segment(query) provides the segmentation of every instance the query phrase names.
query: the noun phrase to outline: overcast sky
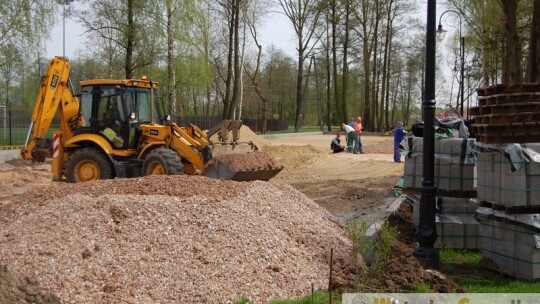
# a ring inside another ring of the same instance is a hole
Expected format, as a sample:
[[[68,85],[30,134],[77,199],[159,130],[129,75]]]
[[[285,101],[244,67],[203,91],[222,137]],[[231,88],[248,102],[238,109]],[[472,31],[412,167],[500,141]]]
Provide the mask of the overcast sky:
[[[272,13],[265,18],[265,23],[260,34],[260,43],[263,45],[263,49],[268,47],[272,44],[281,49],[290,56],[295,57],[295,36],[290,22],[284,14]],[[83,35],[84,30],[82,26],[69,18],[65,18],[65,55],[69,58],[74,58],[79,47],[83,47],[84,38]],[[46,53],[48,58],[63,55],[63,33],[62,10],[60,9],[57,13],[59,21],[52,30],[51,38],[46,41]]]

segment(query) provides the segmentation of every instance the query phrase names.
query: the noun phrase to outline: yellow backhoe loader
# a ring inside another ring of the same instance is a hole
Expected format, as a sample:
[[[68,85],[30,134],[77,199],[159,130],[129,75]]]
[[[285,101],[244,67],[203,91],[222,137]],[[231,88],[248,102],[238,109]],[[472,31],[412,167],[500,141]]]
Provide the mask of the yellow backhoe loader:
[[[133,177],[157,174],[176,174],[205,175],[215,178],[238,180],[268,180],[277,174],[281,169],[280,165],[252,168],[244,168],[238,170],[225,163],[217,161],[213,154],[217,149],[238,153],[256,150],[254,143],[239,143],[238,131],[242,125],[240,121],[225,121],[206,132],[192,124],[183,128],[170,120],[170,116],[164,114],[164,107],[157,97],[158,84],[145,78],[124,80],[104,79],[80,81],[81,94],[75,97],[70,79],[71,66],[68,60],[62,57],[55,57],[49,63],[46,74],[42,79],[25,144],[21,150],[22,158],[40,162],[52,157],[51,168],[54,181],[81,182],[119,177]],[[44,138],[57,112],[61,129],[54,132],[53,140]],[[219,133],[219,140],[215,143],[208,140],[213,133]],[[228,135],[231,130],[232,136],[230,141]],[[249,175],[242,171],[252,171]],[[267,161],[265,156],[261,161]]]

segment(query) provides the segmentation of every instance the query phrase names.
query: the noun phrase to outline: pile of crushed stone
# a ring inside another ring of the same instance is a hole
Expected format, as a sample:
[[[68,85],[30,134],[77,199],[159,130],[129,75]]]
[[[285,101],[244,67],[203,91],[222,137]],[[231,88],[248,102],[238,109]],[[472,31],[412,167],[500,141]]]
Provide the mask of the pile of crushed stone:
[[[245,297],[256,303],[265,303],[272,299],[298,297],[310,293],[312,283],[318,288],[327,289],[329,270],[328,259],[330,247],[334,249],[333,279],[337,282],[353,282],[355,269],[351,256],[351,243],[343,227],[326,211],[292,187],[284,184],[257,181],[246,183],[210,179],[202,176],[149,176],[141,178],[106,180],[76,184],[54,184],[45,188],[38,188],[22,195],[19,206],[0,220],[0,264],[7,265],[16,272],[36,278],[43,290],[53,293],[66,303],[114,303],[118,302],[139,303],[218,303],[231,302]]]
[[[35,280],[29,277],[23,277],[10,271],[6,266],[0,266],[0,303],[8,303],[13,304],[20,303],[49,304],[59,304],[60,302],[58,298],[53,295],[43,293]]]

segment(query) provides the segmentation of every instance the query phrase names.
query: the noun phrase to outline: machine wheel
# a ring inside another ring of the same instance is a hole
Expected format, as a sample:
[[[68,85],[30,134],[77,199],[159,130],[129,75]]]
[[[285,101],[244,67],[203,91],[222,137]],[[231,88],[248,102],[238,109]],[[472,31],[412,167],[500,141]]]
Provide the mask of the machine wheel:
[[[75,151],[69,158],[66,164],[66,175],[67,181],[73,183],[91,181],[101,179],[109,179],[114,177],[112,165],[104,154],[96,148],[85,147]]]
[[[183,165],[180,158],[173,150],[166,148],[157,148],[149,153],[146,157],[144,161],[143,168],[143,175],[172,175],[183,174]]]

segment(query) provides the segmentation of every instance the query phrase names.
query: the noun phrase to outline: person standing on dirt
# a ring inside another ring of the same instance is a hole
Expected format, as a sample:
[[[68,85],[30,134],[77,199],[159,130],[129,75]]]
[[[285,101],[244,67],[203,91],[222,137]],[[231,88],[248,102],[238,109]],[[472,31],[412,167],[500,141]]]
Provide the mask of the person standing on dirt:
[[[346,133],[347,152],[350,153],[354,152],[353,151],[354,139],[354,127],[343,123],[342,126],[343,131],[347,132]]]
[[[394,162],[401,162],[401,152],[399,148],[401,142],[404,138],[406,134],[406,133],[403,129],[403,122],[399,121],[396,125],[396,127],[394,131]]]
[[[333,139],[331,143],[331,148],[333,151],[333,153],[339,153],[344,151],[344,147],[345,146],[341,145],[340,135],[338,132],[336,135],[336,138]]]
[[[362,147],[361,138],[361,134],[363,129],[362,122],[362,118],[359,116],[355,122],[354,125],[354,143],[353,154],[363,154],[364,152]]]

